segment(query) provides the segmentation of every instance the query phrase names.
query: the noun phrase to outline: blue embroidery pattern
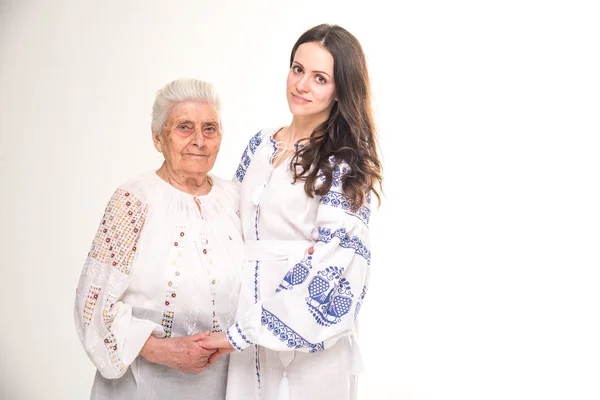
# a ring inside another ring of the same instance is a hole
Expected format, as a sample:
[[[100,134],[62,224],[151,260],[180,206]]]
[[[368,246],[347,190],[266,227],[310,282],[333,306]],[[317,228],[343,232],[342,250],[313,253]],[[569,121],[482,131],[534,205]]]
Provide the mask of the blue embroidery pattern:
[[[255,304],[258,303],[258,285],[259,267],[259,261],[256,261],[255,264],[255,272],[254,276],[255,280],[254,282],[255,296]]]
[[[273,160],[278,149],[277,147],[277,143],[274,139],[272,134],[270,137],[269,135],[269,140],[272,146],[272,152],[270,158],[270,163],[273,164]]]
[[[243,182],[244,177],[248,167],[250,165],[251,159],[254,154],[262,141],[262,131],[259,131],[256,135],[252,137],[248,145],[243,154],[239,165],[236,171],[236,177],[240,183]]]
[[[344,164],[345,165],[339,165],[335,167],[334,167],[332,175],[333,180],[332,182],[332,186],[335,187],[342,187],[342,177],[347,174],[350,170],[348,166]]]
[[[363,301],[367,291],[367,286],[365,285],[362,290],[361,294],[357,303],[357,304],[354,315],[354,320],[356,320],[359,312],[361,308],[362,304]]]
[[[309,255],[306,261],[302,261],[298,263],[291,269],[286,273],[282,282],[277,289],[276,294],[282,290],[292,290],[295,285],[302,284],[307,278],[309,274],[310,269],[312,269],[311,261],[313,257]]]
[[[255,215],[255,230],[256,240],[259,240],[259,236],[258,223],[259,211],[260,207],[261,206],[257,205]]]
[[[236,322],[235,326],[238,332],[245,342],[249,344],[253,344],[252,342],[247,339],[246,335],[244,335],[238,323]]]
[[[351,201],[348,197],[341,193],[331,191],[321,198],[320,203],[326,205],[342,209],[348,214],[355,217],[359,218],[364,224],[368,226],[370,218],[371,212],[370,208],[366,206],[362,206],[359,210],[355,211],[351,210]],[[367,195],[368,201],[370,201],[370,197]]]
[[[258,389],[260,389],[260,385],[261,381],[260,376],[259,359],[258,350],[258,345],[255,344],[255,365],[257,377]]]
[[[313,277],[308,286],[309,295],[306,299],[309,310],[319,325],[328,327],[341,321],[341,318],[349,312],[351,308],[353,295],[351,291],[350,283],[344,278],[340,278],[345,268],[330,266]]]
[[[227,329],[226,332],[227,337],[229,341],[232,345],[237,351],[242,351],[242,350],[236,343],[233,339],[229,331],[229,329]]]
[[[254,279],[255,277],[254,285],[255,295],[254,293],[255,299],[255,304],[258,303],[258,288],[259,266],[259,261],[255,261],[255,270]],[[255,344],[255,364],[257,379],[258,387],[260,390],[260,381],[261,383],[260,374],[258,346],[258,345]]]
[[[335,166],[335,157],[330,155],[329,159],[329,163],[334,167],[332,173],[332,187],[342,187],[342,180],[343,176],[350,172],[349,166],[345,163],[341,164],[342,165]],[[327,180],[320,169],[319,174],[319,180],[323,183]]]
[[[271,331],[274,336],[278,337],[280,341],[285,342],[289,348],[297,349],[305,347],[310,348],[311,353],[324,350],[324,344],[322,343],[312,344],[306,340],[280,320],[273,314],[263,308],[261,320],[262,325],[267,327],[268,330]]]
[[[366,260],[368,265],[370,265],[371,257],[371,253],[369,249],[365,246],[357,236],[350,237],[347,233],[345,228],[338,229],[333,232],[328,228],[319,227],[318,230],[319,238],[318,240],[325,243],[329,243],[332,239],[336,237],[340,239],[339,245],[344,248],[349,248],[354,250],[357,255],[362,256]]]

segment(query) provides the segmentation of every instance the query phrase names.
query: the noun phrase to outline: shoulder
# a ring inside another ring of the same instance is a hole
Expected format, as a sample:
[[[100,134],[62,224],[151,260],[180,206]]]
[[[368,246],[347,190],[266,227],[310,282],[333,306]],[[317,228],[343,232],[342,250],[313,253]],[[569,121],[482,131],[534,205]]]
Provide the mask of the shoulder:
[[[152,170],[134,176],[127,180],[117,187],[114,193],[121,193],[126,194],[126,197],[131,197],[144,203],[147,203],[151,194],[157,190],[157,188],[167,182],[162,182],[154,170]]]
[[[219,195],[224,197],[229,198],[237,202],[240,196],[240,184],[236,182],[223,179],[213,174],[210,174],[210,177],[213,183],[213,189],[217,190]]]
[[[332,180],[332,185],[331,190],[342,191],[342,183],[343,177],[351,172],[351,169],[349,165],[346,161],[342,159],[338,159],[334,156],[329,156],[328,161],[332,168],[331,176]],[[316,187],[318,187],[325,183],[327,178],[324,171],[321,169],[318,174],[319,178],[316,183]]]
[[[260,145],[265,143],[272,139],[273,135],[276,133],[279,128],[266,128],[260,130],[251,137],[248,144],[248,150],[253,154]]]

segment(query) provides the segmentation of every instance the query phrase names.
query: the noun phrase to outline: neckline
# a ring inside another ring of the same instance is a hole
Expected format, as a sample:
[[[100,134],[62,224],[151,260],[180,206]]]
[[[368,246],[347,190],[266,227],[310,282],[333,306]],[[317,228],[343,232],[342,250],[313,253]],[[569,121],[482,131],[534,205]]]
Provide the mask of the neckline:
[[[203,195],[194,195],[183,191],[175,187],[158,175],[156,171],[151,171],[151,174],[164,186],[175,192],[187,197],[201,199],[206,199],[211,198],[215,188],[218,186],[218,180],[211,174],[207,174],[207,178],[211,180],[212,182],[209,192]]]
[[[291,159],[299,146],[304,146],[298,143],[301,139],[293,144],[294,148],[294,153],[292,153],[286,157],[275,167],[273,167],[273,160],[278,150],[277,145],[279,143],[284,143],[280,141],[279,142],[274,139],[274,136],[279,132],[287,126],[281,126],[273,130],[269,135],[269,140],[272,146],[273,151],[271,153],[269,160],[270,165],[273,170],[277,170],[285,164],[289,166]]]

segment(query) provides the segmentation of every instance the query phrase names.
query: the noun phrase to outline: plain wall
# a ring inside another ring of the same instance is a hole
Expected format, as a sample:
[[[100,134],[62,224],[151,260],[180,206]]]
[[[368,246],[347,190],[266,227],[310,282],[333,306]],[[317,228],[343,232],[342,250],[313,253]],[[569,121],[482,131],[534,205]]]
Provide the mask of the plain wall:
[[[387,1],[174,1],[32,1],[0,0],[0,67],[1,275],[0,399],[86,399],[95,372],[76,337],[72,309],[79,274],[105,206],[115,187],[135,174],[158,167],[163,159],[150,142],[150,111],[157,89],[180,76],[214,81],[223,97],[225,136],[214,173],[231,178],[248,139],[261,128],[284,125],[291,121],[284,94],[290,49],[301,32],[321,22],[340,23],[359,38],[367,55],[373,87],[375,114],[383,152],[386,196],[372,223],[372,282],[363,310],[361,343],[366,369],[360,384],[361,399],[447,400],[600,399],[600,292],[599,288],[600,190],[600,95],[599,13],[593,1]]]

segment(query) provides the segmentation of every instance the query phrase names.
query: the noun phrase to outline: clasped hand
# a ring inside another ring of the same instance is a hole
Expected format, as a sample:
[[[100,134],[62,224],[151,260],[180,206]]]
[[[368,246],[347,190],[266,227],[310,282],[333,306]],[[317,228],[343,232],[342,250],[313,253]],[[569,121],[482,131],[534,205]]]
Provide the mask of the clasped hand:
[[[233,352],[234,350],[223,332],[215,333],[211,334],[209,330],[195,335],[163,339],[159,339],[152,336],[148,339],[139,353],[150,362],[167,366],[185,372],[200,373],[213,364],[223,355]]]

